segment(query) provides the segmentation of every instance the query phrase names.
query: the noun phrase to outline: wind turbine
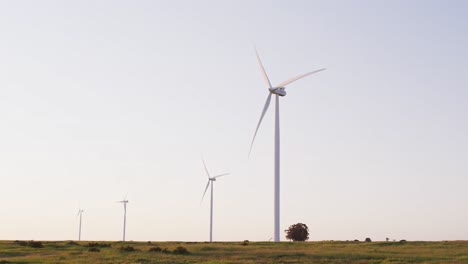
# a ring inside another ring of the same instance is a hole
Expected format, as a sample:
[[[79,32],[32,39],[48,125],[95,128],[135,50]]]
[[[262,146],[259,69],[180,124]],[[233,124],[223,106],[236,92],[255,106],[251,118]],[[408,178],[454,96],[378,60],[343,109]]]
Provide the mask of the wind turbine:
[[[212,242],[212,237],[213,217],[213,186],[214,180],[215,182],[217,178],[230,174],[228,173],[226,173],[218,175],[212,177],[211,178],[206,165],[203,159],[202,160],[208,179],[208,181],[202,197],[201,202],[202,202],[205,195],[207,191],[209,186],[211,185],[211,192],[210,211],[210,242]]]
[[[81,235],[82,219],[82,215],[84,211],[85,210],[79,209],[78,211],[77,218],[79,215],[79,240],[77,241],[81,241]]]
[[[130,201],[126,200],[127,195],[125,195],[124,199],[121,201],[116,201],[119,203],[123,203],[124,209],[124,214],[123,231],[123,242],[125,242],[125,238],[126,224],[126,213],[127,203]]]
[[[275,143],[274,166],[274,242],[280,242],[280,139],[279,116],[279,96],[283,97],[286,95],[285,86],[293,82],[312,74],[325,70],[324,68],[296,76],[286,80],[273,87],[264,68],[257,50],[256,52],[257,59],[269,92],[252,140],[249,152],[249,157],[257,133],[264,116],[268,109],[272,95],[275,95],[275,137],[274,141]]]

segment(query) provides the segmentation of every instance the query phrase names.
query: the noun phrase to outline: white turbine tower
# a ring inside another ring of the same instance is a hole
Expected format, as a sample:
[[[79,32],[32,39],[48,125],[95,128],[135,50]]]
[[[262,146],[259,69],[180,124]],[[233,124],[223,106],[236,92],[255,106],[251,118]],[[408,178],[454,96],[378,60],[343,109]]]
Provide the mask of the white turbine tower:
[[[78,211],[77,218],[79,215],[79,237],[78,241],[81,241],[81,235],[82,219],[82,215],[84,211],[85,210],[79,209]]]
[[[201,202],[202,202],[208,188],[211,184],[211,192],[210,211],[210,242],[212,242],[212,238],[213,218],[213,186],[214,180],[215,182],[217,178],[230,174],[228,173],[222,174],[211,177],[209,173],[206,165],[203,159],[202,160],[208,179],[208,181],[202,197]]]
[[[116,201],[119,203],[123,203],[124,209],[124,214],[123,231],[123,242],[125,242],[125,238],[126,226],[126,213],[127,203],[130,201],[126,200],[126,195],[122,201]]]
[[[268,87],[269,93],[257,126],[252,140],[249,152],[249,157],[257,133],[264,116],[268,109],[271,100],[271,96],[275,94],[275,136],[274,143],[275,141],[274,168],[274,241],[279,243],[280,239],[280,140],[279,117],[279,96],[286,96],[285,86],[291,83],[309,75],[325,70],[324,68],[303,74],[286,80],[274,87],[272,86],[270,81],[263,66],[261,61],[257,49],[256,54],[258,62],[262,72],[264,79]]]

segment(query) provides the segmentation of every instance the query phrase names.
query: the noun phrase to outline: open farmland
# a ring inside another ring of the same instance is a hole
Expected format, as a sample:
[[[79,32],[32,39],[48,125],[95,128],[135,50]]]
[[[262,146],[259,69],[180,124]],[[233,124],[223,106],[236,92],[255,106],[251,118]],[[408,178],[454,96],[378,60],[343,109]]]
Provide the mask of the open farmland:
[[[191,242],[93,242],[76,242],[64,241],[44,242],[36,244],[25,241],[0,241],[0,263],[357,263],[468,263],[468,241],[428,242],[373,242],[369,243],[361,242],[339,242],[335,241],[317,242],[283,242],[279,243],[261,242],[219,242],[215,243]]]

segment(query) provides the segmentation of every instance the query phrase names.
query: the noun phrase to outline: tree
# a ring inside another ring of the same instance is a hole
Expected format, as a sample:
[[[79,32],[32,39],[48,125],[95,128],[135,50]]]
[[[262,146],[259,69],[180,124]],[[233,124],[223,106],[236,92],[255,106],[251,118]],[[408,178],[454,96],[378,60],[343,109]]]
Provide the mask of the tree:
[[[309,239],[309,230],[306,224],[298,223],[293,225],[292,225],[287,229],[285,230],[286,234],[286,238],[293,241],[305,241]]]

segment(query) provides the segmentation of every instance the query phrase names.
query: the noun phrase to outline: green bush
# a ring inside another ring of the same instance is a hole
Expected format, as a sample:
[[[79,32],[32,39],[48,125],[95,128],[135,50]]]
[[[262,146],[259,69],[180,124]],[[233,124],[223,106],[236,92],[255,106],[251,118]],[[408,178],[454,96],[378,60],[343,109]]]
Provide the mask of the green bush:
[[[152,247],[148,250],[151,252],[160,252],[163,250],[159,247]]]
[[[179,246],[177,248],[173,250],[174,255],[175,254],[179,254],[183,255],[185,254],[189,254],[189,252],[185,247]]]
[[[131,252],[135,251],[135,248],[131,246],[121,246],[120,250],[122,251]]]
[[[89,242],[88,245],[88,247],[97,247],[102,248],[107,247],[111,247],[111,245],[109,242],[108,244],[104,243],[93,242]]]
[[[29,241],[27,245],[30,247],[35,248],[43,248],[43,245],[41,241]]]
[[[91,247],[87,250],[90,252],[100,252],[100,249],[95,247]]]
[[[19,245],[22,246],[26,246],[29,244],[25,241],[23,241],[15,240],[14,242]]]

